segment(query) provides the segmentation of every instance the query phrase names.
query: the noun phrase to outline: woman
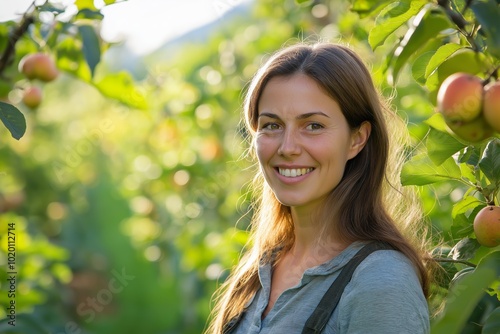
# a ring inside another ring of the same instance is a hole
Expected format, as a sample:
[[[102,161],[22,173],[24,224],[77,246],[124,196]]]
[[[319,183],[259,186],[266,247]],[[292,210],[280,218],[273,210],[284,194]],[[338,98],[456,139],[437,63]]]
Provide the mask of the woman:
[[[352,277],[347,278],[344,289],[333,286],[340,298],[333,310],[323,310],[324,323],[311,333],[427,333],[429,329],[427,298],[429,281],[420,251],[408,241],[409,229],[400,232],[395,223],[405,223],[415,219],[414,203],[388,180],[398,177],[402,154],[397,148],[402,143],[390,144],[386,122],[391,122],[391,140],[395,133],[397,116],[384,107],[364,64],[354,52],[344,46],[321,43],[314,45],[296,45],[283,49],[270,58],[253,79],[246,96],[245,119],[260,166],[257,178],[261,193],[251,230],[252,236],[250,248],[223,286],[207,333],[255,333],[290,334],[308,332],[306,328],[319,311],[318,302],[332,309],[327,292],[357,252],[372,241],[383,242],[382,249],[369,254],[353,271]]]

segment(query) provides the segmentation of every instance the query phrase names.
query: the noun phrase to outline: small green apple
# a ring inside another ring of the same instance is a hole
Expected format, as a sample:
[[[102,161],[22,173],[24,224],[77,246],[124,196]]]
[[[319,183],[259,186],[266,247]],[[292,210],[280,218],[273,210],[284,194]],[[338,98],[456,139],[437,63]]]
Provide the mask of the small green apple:
[[[481,115],[473,120],[469,122],[464,122],[460,121],[456,122],[452,122],[445,119],[446,123],[452,132],[456,134],[460,138],[469,142],[479,142],[495,134],[493,130],[486,121],[484,117]]]

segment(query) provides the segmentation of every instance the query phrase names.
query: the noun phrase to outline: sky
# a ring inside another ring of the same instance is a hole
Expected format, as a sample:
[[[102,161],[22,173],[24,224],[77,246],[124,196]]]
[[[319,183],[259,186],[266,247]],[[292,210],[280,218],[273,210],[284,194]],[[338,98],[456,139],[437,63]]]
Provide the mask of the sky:
[[[102,8],[103,18],[101,35],[106,41],[113,42],[124,41],[127,47],[134,53],[138,55],[148,54],[170,40],[192,30],[221,18],[224,13],[234,7],[252,0],[127,0]],[[29,7],[33,0],[0,0],[0,22],[17,18]],[[75,0],[57,0],[51,2],[57,2],[69,4],[69,11]],[[99,9],[102,5],[102,0],[94,0],[95,4]]]

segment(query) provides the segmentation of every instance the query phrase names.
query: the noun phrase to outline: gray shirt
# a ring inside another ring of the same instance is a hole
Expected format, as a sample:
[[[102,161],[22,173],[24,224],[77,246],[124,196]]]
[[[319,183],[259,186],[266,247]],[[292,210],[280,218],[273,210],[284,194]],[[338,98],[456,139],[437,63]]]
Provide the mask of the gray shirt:
[[[329,334],[407,334],[429,333],[429,315],[427,302],[423,294],[416,270],[410,261],[400,252],[393,250],[379,250],[369,255],[356,269],[350,282],[346,287],[337,307],[322,333]],[[271,264],[262,265],[259,269],[261,287],[247,307],[243,316],[233,333],[238,334],[300,334],[306,321],[337,276],[342,268],[365,243],[355,242],[330,261],[306,270],[298,284],[282,293],[269,313],[263,320],[262,315],[268,304],[270,292],[272,268]]]

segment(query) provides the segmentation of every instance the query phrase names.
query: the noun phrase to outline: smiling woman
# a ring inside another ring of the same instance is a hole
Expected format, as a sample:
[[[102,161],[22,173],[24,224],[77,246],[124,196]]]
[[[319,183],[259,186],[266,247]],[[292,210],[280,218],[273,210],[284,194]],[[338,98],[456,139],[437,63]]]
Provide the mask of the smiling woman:
[[[397,124],[404,126],[403,122],[383,103],[372,82],[369,72],[359,57],[349,48],[339,45],[322,43],[313,45],[296,45],[277,52],[259,71],[250,85],[245,106],[245,119],[260,168],[256,179],[262,189],[253,222],[250,248],[221,290],[208,333],[287,333],[428,333],[429,319],[426,297],[428,292],[428,273],[423,261],[423,239],[411,238],[411,229],[398,229],[411,221],[419,221],[417,205],[395,182],[387,183],[398,176],[401,159],[400,141],[390,142],[386,123],[391,120],[391,139],[395,139]]]
[[[366,122],[357,130],[352,132],[337,102],[327,95],[314,80],[303,74],[297,74],[290,77],[276,77],[270,80],[260,98],[256,144],[257,156],[267,183],[273,190],[274,194],[280,203],[294,208],[292,214],[296,215],[295,220],[300,224],[299,212],[302,217],[310,217],[329,193],[341,180],[346,162],[354,157],[364,147],[370,131],[370,123]]]

